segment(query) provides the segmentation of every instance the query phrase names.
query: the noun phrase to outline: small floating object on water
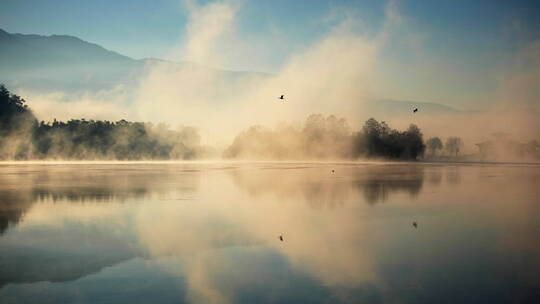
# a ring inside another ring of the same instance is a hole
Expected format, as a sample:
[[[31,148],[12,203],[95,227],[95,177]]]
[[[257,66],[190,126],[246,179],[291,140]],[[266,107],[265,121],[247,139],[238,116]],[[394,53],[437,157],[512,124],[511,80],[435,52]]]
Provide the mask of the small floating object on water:
[[[413,113],[416,113],[418,110],[418,108],[414,108]]]
[[[279,99],[284,100],[284,95],[281,95],[279,98]]]
[[[414,228],[418,228],[416,227],[418,226],[416,221],[414,221],[413,224],[412,224]]]
[[[332,170],[332,174],[333,173],[336,171]]]
[[[280,235],[279,237],[280,241],[283,241],[283,237]]]

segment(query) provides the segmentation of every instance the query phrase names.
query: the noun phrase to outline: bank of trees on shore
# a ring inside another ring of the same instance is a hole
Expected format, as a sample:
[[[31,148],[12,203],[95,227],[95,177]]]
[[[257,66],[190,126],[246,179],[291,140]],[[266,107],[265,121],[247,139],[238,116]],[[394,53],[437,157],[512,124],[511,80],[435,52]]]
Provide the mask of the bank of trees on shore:
[[[441,156],[444,154],[447,156],[458,157],[458,156],[464,145],[463,140],[459,137],[452,136],[454,137],[448,137],[443,145],[442,141],[439,137],[435,137],[429,138],[426,142],[427,156],[432,157]]]
[[[200,151],[200,139],[196,129],[189,127],[183,127],[178,130],[171,130],[165,125],[154,125],[149,123],[133,122],[122,120],[116,122],[95,120],[75,119],[66,122],[56,121],[50,122],[38,121],[26,104],[25,100],[18,96],[9,92],[4,86],[0,86],[0,159],[116,159],[120,160],[161,159],[194,159]]]
[[[326,117],[320,113],[308,117],[302,128],[295,128],[291,126],[283,126],[273,130],[258,126],[254,126],[236,136],[233,142],[223,155],[228,158],[255,158],[278,159],[356,159],[362,157],[397,159],[406,160],[416,160],[423,155],[425,148],[421,131],[416,125],[410,125],[407,130],[401,131],[391,128],[384,122],[379,122],[372,118],[366,121],[361,131],[352,132],[345,119],[339,119],[332,115]]]
[[[189,159],[200,158],[203,150],[197,130],[190,127],[183,127],[177,130],[171,130],[165,125],[160,125],[122,120],[114,122],[110,121],[75,119],[67,121],[39,122],[21,97],[11,93],[5,87],[0,85],[0,159],[115,159],[122,160],[163,159]],[[401,131],[392,128],[384,122],[379,122],[372,118],[366,121],[362,129],[358,131],[351,131],[346,119],[319,114],[309,116],[302,127],[282,126],[272,130],[258,126],[254,126],[240,133],[223,153],[224,158],[247,159],[354,159],[362,157],[415,160],[423,156],[425,147],[422,133],[416,125],[410,125],[408,129]]]

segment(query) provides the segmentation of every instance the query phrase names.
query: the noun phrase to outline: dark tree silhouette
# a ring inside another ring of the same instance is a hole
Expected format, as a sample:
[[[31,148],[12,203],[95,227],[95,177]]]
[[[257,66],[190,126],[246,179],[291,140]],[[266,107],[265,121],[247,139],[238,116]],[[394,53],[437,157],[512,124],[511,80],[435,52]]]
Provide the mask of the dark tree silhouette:
[[[458,137],[448,137],[445,143],[445,148],[448,154],[450,155],[454,155],[456,158],[460,151],[460,150],[463,146],[463,141]]]
[[[202,151],[199,134],[196,129],[187,126],[175,131],[162,124],[156,126],[150,123],[132,122],[121,120],[116,122],[95,120],[73,119],[68,121],[38,122],[26,105],[24,99],[9,92],[4,86],[0,86],[0,159],[12,158],[21,159],[113,159],[126,160],[157,159],[193,159]],[[359,157],[379,157],[397,159],[417,159],[423,155],[425,148],[420,129],[415,125],[410,125],[406,131],[393,130],[384,122],[380,123],[372,118],[366,121],[361,131],[353,134],[344,118],[316,114],[308,117],[302,128],[286,126],[271,130],[258,126],[254,126],[239,134],[224,153],[227,158],[250,157],[274,159],[298,159],[302,158],[327,159],[343,159]]]
[[[402,132],[391,128],[384,122],[379,123],[375,118],[371,118],[365,122],[361,132],[357,133],[354,139],[354,153],[356,156],[381,157],[399,159],[416,159],[424,155],[425,146],[423,142],[423,136],[419,128],[415,125],[411,124],[406,131]]]
[[[30,137],[32,130],[36,123],[36,119],[25,103],[25,100],[17,95],[10,93],[4,85],[0,85],[0,159],[11,158],[19,159],[26,158],[31,149]]]
[[[291,127],[279,129],[274,131],[258,126],[252,127],[237,136],[224,154],[225,157],[233,158],[246,157],[255,157],[285,159],[303,158],[326,159],[335,158],[342,159],[362,157],[379,157],[399,159],[416,159],[422,156],[425,148],[420,129],[412,124],[407,130],[402,132],[392,129],[384,122],[380,123],[372,118],[366,121],[362,131],[352,134],[345,119],[339,119],[332,115],[327,117],[317,114],[308,117],[301,131]]]
[[[19,159],[116,159],[124,160],[131,159],[188,159],[195,158],[200,149],[200,139],[196,129],[188,127],[183,127],[178,131],[174,131],[163,125],[155,126],[149,123],[133,122],[122,120],[116,122],[79,119],[74,119],[64,122],[55,120],[51,123],[42,121],[38,123],[33,114],[25,104],[25,100],[16,95],[10,93],[4,86],[0,86],[0,159],[12,158]]]
[[[426,145],[427,149],[429,152],[429,154],[433,156],[437,154],[437,152],[442,150],[443,148],[443,144],[440,138],[438,137],[432,137],[426,141]]]

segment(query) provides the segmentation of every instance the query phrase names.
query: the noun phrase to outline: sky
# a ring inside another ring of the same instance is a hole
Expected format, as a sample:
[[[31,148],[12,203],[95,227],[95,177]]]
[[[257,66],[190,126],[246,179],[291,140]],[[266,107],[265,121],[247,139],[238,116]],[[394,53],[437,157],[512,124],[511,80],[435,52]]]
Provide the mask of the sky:
[[[134,58],[154,57],[175,60],[197,60],[188,56],[184,46],[190,39],[188,27],[198,15],[193,15],[193,7],[200,7],[217,2],[225,2],[234,12],[233,26],[235,32],[228,37],[236,47],[219,49],[227,59],[216,62],[198,62],[222,68],[277,73],[290,61],[291,56],[308,48],[324,37],[345,18],[354,20],[354,30],[374,39],[384,39],[384,44],[377,53],[377,62],[373,78],[385,83],[383,97],[391,99],[429,101],[452,105],[464,109],[478,109],[490,104],[501,81],[517,68],[515,56],[540,39],[540,1],[504,1],[494,0],[464,1],[405,1],[324,1],[320,0],[300,1],[259,1],[237,0],[226,1],[138,0],[63,0],[36,1],[22,0],[1,0],[0,27],[9,32],[46,35],[57,34],[72,35]],[[388,31],[388,7],[392,7],[393,27]]]

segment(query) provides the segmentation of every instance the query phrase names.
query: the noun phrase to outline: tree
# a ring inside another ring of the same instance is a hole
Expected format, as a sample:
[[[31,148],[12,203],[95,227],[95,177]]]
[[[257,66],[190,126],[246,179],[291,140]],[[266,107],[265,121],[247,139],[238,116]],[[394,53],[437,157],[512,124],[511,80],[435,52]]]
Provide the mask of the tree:
[[[415,124],[411,124],[408,129],[404,132],[402,141],[405,148],[405,153],[403,156],[408,159],[412,159],[414,160],[424,155],[425,147],[423,140],[423,135],[420,130]]]
[[[0,85],[0,136],[6,136],[13,132],[15,132],[32,124],[35,120],[35,118],[25,103],[26,101],[17,95],[10,93],[4,85]]]
[[[0,85],[0,159],[12,158],[19,159],[27,159],[31,149],[31,134],[37,125],[37,121],[32,113],[25,104],[25,100],[17,95],[10,93],[4,85]]]
[[[458,153],[459,155],[460,150],[463,146],[463,141],[458,137],[448,137],[445,143],[445,148],[449,155],[453,155],[457,157]]]
[[[415,125],[410,125],[406,131],[402,132],[391,128],[384,122],[379,122],[371,117],[365,123],[361,131],[354,136],[353,145],[354,148],[353,155],[358,156],[364,155],[370,157],[383,157],[401,159],[416,159],[424,154],[425,146],[423,142],[423,136],[419,128]]]
[[[428,150],[430,155],[436,155],[438,151],[443,149],[443,144],[440,138],[438,137],[433,137],[429,139],[428,139],[426,143],[426,146]]]

